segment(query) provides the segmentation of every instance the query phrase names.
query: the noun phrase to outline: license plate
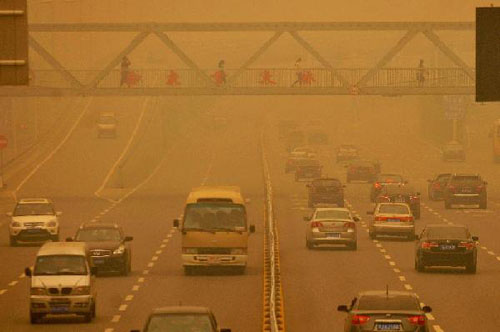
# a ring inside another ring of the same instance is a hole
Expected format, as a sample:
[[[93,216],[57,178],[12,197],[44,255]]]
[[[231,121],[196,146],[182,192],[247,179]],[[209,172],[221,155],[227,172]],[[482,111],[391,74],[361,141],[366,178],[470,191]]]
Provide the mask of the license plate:
[[[209,256],[207,260],[208,260],[209,263],[214,264],[218,263],[219,262],[218,257],[213,256]]]
[[[394,202],[399,203],[404,203],[405,201],[405,199],[401,197],[398,197],[394,199]]]
[[[399,219],[387,219],[388,222],[398,222],[401,220]]]
[[[455,245],[442,245],[440,246],[441,250],[454,250],[456,249]]]
[[[101,265],[105,263],[105,260],[102,258],[93,258],[93,263],[97,265]]]
[[[329,238],[340,238],[340,233],[326,233],[326,237]]]
[[[377,323],[376,326],[377,330],[380,331],[397,331],[401,330],[401,324],[399,323]]]
[[[38,228],[30,228],[26,230],[28,233],[39,233],[41,230]]]
[[[472,191],[472,189],[470,188],[464,188],[463,190],[462,188],[462,193],[471,193]]]

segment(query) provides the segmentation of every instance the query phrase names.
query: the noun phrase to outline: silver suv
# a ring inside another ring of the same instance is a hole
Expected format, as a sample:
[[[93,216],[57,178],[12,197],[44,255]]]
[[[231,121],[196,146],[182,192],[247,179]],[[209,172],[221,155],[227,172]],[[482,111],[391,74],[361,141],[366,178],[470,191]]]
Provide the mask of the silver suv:
[[[59,217],[62,213],[55,211],[52,203],[49,199],[41,198],[26,198],[18,201],[13,211],[6,214],[11,217],[9,228],[10,238],[10,245],[15,246],[19,243],[41,243],[48,240],[59,241]]]

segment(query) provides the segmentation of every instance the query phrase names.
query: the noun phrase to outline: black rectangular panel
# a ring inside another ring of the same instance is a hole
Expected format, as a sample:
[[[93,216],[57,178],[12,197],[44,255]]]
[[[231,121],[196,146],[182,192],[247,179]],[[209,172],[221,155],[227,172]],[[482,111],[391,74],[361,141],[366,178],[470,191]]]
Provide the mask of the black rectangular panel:
[[[476,8],[476,102],[500,101],[500,7],[484,7],[480,8]]]

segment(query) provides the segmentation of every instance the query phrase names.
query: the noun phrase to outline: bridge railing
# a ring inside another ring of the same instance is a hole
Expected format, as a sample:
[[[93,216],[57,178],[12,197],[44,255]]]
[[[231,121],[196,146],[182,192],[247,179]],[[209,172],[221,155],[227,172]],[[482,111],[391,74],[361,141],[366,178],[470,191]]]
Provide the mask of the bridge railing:
[[[294,87],[299,88],[337,88],[344,87],[337,75],[342,76],[351,86],[356,85],[370,70],[366,68],[343,68],[335,69],[335,73],[325,68],[305,68],[300,70],[285,68],[254,68],[241,71],[229,69],[225,71],[226,83],[222,82],[216,73],[218,69],[207,69],[202,72],[209,78],[209,82],[201,76],[199,72],[189,69],[131,69],[132,75],[121,85],[122,78],[120,70],[113,70],[97,84],[97,88],[116,88],[121,86],[125,88],[169,88],[173,89],[218,87],[257,88],[273,87],[284,88]],[[367,87],[391,87],[395,88],[422,87],[430,88],[465,87],[471,87],[475,84],[473,79],[461,68],[426,68],[423,72],[424,80],[419,80],[419,76],[422,72],[416,68],[383,68],[374,73],[363,85]],[[39,87],[62,88],[69,87],[68,81],[56,70],[32,70],[31,85]],[[95,70],[68,71],[85,86],[91,83],[94,78],[101,71]]]

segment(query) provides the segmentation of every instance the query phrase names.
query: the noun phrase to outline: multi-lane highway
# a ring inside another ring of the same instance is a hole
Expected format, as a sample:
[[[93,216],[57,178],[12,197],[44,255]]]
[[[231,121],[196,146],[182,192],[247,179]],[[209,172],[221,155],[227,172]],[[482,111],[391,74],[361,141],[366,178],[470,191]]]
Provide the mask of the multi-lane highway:
[[[28,279],[22,274],[25,267],[33,265],[37,246],[8,247],[7,216],[2,219],[0,243],[0,331],[126,331],[141,327],[151,309],[167,305],[200,305],[212,308],[222,326],[245,332],[262,331],[264,246],[264,185],[260,141],[262,131],[273,190],[274,217],[278,223],[286,331],[342,331],[344,315],[336,311],[337,304],[347,304],[359,291],[373,289],[411,290],[418,294],[422,302],[435,309],[428,317],[434,331],[494,331],[499,320],[498,305],[500,278],[500,245],[497,239],[500,228],[497,216],[500,206],[498,167],[490,161],[490,147],[481,132],[472,137],[467,160],[463,163],[444,163],[434,145],[418,137],[415,107],[404,113],[406,99],[396,101],[377,98],[359,103],[355,113],[347,100],[341,101],[333,109],[326,98],[315,103],[317,110],[309,110],[314,98],[297,99],[296,108],[308,111],[287,113],[277,97],[275,101],[244,98],[182,100],[159,98],[140,98],[120,99],[94,98],[81,103],[81,112],[44,154],[11,176],[3,195],[2,212],[7,212],[14,204],[12,197],[50,197],[63,215],[61,219],[61,239],[71,236],[82,222],[115,222],[122,225],[127,235],[133,236],[132,273],[128,276],[98,277],[97,318],[89,324],[69,319],[50,319],[37,326],[29,325]],[[308,250],[305,245],[305,224],[303,217],[309,214],[304,183],[296,183],[292,175],[284,175],[285,149],[277,134],[276,125],[285,116],[304,123],[311,119],[321,119],[321,126],[330,133],[330,145],[321,148],[319,155],[325,173],[345,181],[345,169],[332,158],[333,148],[340,143],[351,142],[360,146],[363,156],[380,159],[383,171],[402,173],[422,194],[422,218],[417,221],[417,232],[428,223],[461,223],[469,226],[473,234],[479,236],[478,272],[474,275],[455,270],[437,269],[418,274],[413,268],[414,242],[368,238],[366,225],[372,205],[369,201],[369,184],[357,183],[347,184],[345,197],[349,207],[363,219],[358,224],[358,250]],[[251,198],[248,210],[250,223],[256,225],[257,231],[250,236],[248,269],[244,275],[223,275],[217,274],[184,276],[181,264],[180,234],[172,227],[172,220],[181,214],[186,196],[193,186],[230,184],[240,186],[245,197]],[[489,204],[487,210],[463,209],[445,210],[442,202],[428,201],[426,192],[427,178],[442,171],[478,171],[488,182]],[[97,139],[94,116],[103,110],[116,112],[119,124],[117,139]],[[223,116],[227,122],[213,120]]]

